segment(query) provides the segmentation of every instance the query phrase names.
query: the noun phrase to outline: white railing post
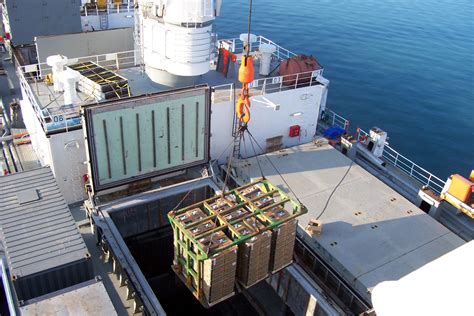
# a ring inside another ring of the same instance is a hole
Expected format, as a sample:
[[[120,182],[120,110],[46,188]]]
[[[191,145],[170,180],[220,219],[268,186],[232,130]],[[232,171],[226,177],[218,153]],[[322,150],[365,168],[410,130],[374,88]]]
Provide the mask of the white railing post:
[[[295,86],[295,90],[297,88],[299,77],[299,72],[296,77]]]
[[[394,166],[397,166],[398,158],[399,155],[397,151],[396,153],[395,159],[394,163]]]
[[[430,172],[427,182],[427,185],[429,188],[430,184],[430,183],[432,175]]]
[[[335,125],[335,117],[336,113],[331,111],[332,113],[332,117],[333,117],[332,121],[332,125]]]
[[[410,173],[410,177],[414,176],[413,175],[414,164],[412,162]]]

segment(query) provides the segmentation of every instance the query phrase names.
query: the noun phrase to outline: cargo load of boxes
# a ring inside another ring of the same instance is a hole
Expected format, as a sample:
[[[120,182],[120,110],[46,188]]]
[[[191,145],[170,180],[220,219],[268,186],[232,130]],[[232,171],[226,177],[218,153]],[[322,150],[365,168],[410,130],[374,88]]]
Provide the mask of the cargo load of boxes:
[[[79,81],[77,85],[78,89],[89,96],[93,97],[98,101],[127,97],[131,96],[130,88],[128,83],[128,79],[97,64],[90,61],[69,65],[68,68],[79,73]]]
[[[306,208],[266,180],[260,180],[179,210],[168,213],[174,236],[174,271],[205,307],[210,307],[234,295],[234,286],[236,282],[241,286],[247,288],[257,283],[292,263],[293,251],[296,237],[297,217],[307,212]]]

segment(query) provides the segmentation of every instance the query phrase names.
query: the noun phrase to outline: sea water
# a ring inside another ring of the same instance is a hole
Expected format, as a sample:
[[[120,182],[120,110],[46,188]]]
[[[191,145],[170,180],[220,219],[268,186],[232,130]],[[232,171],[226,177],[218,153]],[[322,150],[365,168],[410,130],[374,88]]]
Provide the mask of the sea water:
[[[325,76],[331,81],[327,106],[349,119],[353,127],[360,127],[367,131],[374,125],[388,131],[390,145],[407,157],[443,179],[454,173],[460,173],[467,177],[474,165],[474,0],[468,0],[323,0],[273,1],[253,0],[252,33],[270,38],[278,44],[296,53],[313,54],[325,68]],[[223,1],[222,12],[217,22],[217,29],[220,38],[236,37],[247,30],[248,0]]]

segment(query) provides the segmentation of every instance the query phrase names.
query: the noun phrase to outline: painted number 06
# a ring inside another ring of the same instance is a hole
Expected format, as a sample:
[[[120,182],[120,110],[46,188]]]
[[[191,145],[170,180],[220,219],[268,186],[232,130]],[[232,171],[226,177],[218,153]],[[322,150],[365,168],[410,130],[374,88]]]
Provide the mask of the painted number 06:
[[[58,122],[62,122],[64,121],[64,117],[61,115],[57,116],[53,116],[53,122],[58,123]]]

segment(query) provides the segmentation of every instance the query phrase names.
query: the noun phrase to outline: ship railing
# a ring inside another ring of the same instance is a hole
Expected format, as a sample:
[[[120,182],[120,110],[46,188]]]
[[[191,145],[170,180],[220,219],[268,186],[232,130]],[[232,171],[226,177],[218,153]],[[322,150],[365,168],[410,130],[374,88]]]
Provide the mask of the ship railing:
[[[24,91],[26,96],[28,100],[32,106],[35,113],[40,123],[43,127],[44,128],[46,128],[46,124],[42,109],[41,109],[35,95],[32,90],[30,85],[26,78],[24,73],[20,66],[18,67],[17,68],[17,76],[18,76],[21,88]]]
[[[296,54],[289,50],[262,36],[258,36],[256,42],[252,43],[252,51],[256,51],[261,44],[270,44],[276,46],[276,51],[272,54],[276,59],[280,61],[286,59],[296,56]],[[240,54],[243,53],[244,45],[243,41],[238,38],[233,38],[231,39],[224,39],[219,41],[225,48],[231,51],[236,54]]]
[[[231,84],[227,84],[215,86],[212,87],[212,94],[211,99],[213,104],[216,103],[228,102],[229,101],[233,102],[234,100],[234,83],[229,83]]]
[[[52,89],[48,89],[51,102],[45,105],[41,105],[34,92],[35,88],[38,95],[39,93],[38,85],[42,84],[47,74],[51,73],[51,67],[45,63],[40,63],[31,65],[17,66],[18,75],[21,84],[40,122],[45,130],[54,130],[56,125],[61,129],[73,127],[69,124],[77,125],[77,120],[72,119],[79,117],[77,107],[65,107],[57,103],[55,94],[52,91]],[[139,51],[133,51],[116,52],[118,53],[95,55],[68,59],[68,65],[82,62],[91,61],[110,70],[119,70],[134,67],[140,64],[140,55]],[[81,101],[86,103],[86,100]]]
[[[105,14],[128,13],[133,13],[134,11],[134,6],[132,2],[127,2],[129,3],[121,4],[117,4],[111,3],[107,4],[107,6],[103,8],[98,8],[100,7],[95,4],[87,4],[82,7],[81,8],[81,16],[95,16]]]
[[[317,78],[323,74],[323,69],[313,71],[303,72],[295,74],[281,76],[277,76],[257,79],[249,84],[250,92],[250,96],[260,95],[264,95],[269,93],[273,93],[283,91],[291,90],[304,87],[307,87],[320,84]]]
[[[276,50],[273,54],[278,60],[282,60],[290,58],[296,56],[296,54],[291,51],[284,48],[269,39],[266,38],[262,36],[258,36],[257,41],[259,45],[264,44],[270,44],[275,46]]]
[[[7,21],[8,23],[7,11],[5,5],[2,3],[0,3],[0,10],[1,10],[4,21]]]
[[[61,105],[52,105],[57,102],[52,94],[50,95],[51,103],[46,105],[41,105],[33,91],[32,86],[35,87],[38,83],[37,78],[32,78],[26,79],[22,70],[18,66],[17,73],[21,87],[25,94],[34,111],[36,116],[44,131],[49,132],[59,129],[62,129],[66,131],[78,125],[80,120],[78,119],[79,115],[77,109],[73,107],[65,108]],[[70,120],[76,118],[74,121]]]
[[[434,193],[440,194],[445,184],[445,181],[418,165],[408,158],[404,156],[397,151],[393,148],[386,142],[384,148],[382,156],[383,160],[396,168],[423,185],[429,187]],[[357,138],[360,141],[369,138],[369,133],[368,133],[361,129],[358,129]]]
[[[350,121],[332,110],[326,107],[326,108],[322,117],[322,121],[331,126],[336,126],[341,128],[347,131],[348,130],[350,125]]]
[[[412,161],[399,153],[394,149],[387,144],[384,147],[383,156],[384,160],[394,166],[422,184],[430,188],[431,190],[439,195],[441,192],[445,184],[445,181],[434,175],[425,169],[416,164]]]
[[[115,52],[117,53],[94,55],[68,59],[68,65],[90,61],[108,69],[114,71],[127,68],[134,67],[140,64],[140,51],[136,50],[130,50],[132,51]],[[42,63],[20,66],[20,67],[26,78],[30,78],[35,77],[38,81],[51,72],[52,67],[46,63]]]
[[[320,70],[299,73],[290,75],[269,77],[254,80],[253,82],[249,84],[250,92],[251,97],[263,95],[300,88],[313,86],[319,84],[317,77],[322,75],[324,69],[318,69]],[[234,101],[234,88],[240,89],[242,84],[238,83],[237,85],[231,84],[226,84],[212,87],[216,90],[213,97],[213,102],[217,103],[221,102]],[[337,125],[342,122],[343,127],[346,121],[348,127],[348,120],[347,120],[333,112],[331,112]]]

